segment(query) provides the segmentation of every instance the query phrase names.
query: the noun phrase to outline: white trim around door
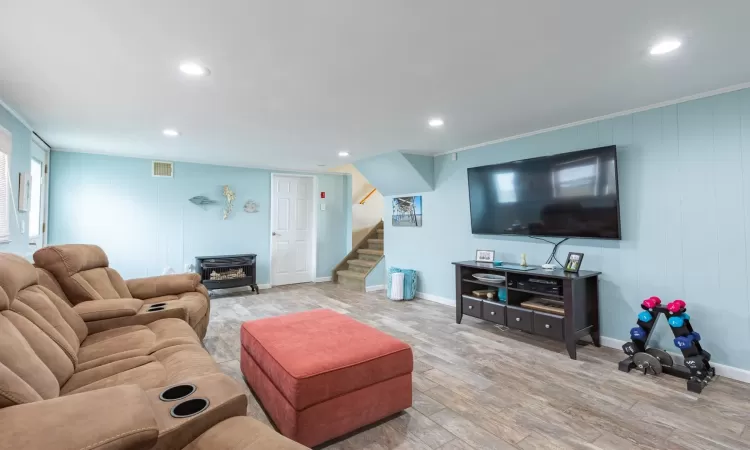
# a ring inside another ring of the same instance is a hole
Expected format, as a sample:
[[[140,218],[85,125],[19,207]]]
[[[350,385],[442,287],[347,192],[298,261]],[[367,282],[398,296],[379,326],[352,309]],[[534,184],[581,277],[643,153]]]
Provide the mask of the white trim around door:
[[[278,173],[271,173],[271,193],[269,223],[270,244],[269,263],[270,273],[269,277],[271,286],[304,282],[314,282],[317,277],[317,240],[318,212],[317,191],[318,193],[318,177],[313,175]],[[299,180],[310,180],[312,187],[308,195],[310,206],[309,214],[312,219],[311,227],[309,229],[308,247],[307,276],[299,281],[287,282],[275,279],[274,254],[276,250],[275,245],[276,242],[274,233],[279,233],[276,229],[277,212],[276,197],[276,180],[279,178],[295,178]]]

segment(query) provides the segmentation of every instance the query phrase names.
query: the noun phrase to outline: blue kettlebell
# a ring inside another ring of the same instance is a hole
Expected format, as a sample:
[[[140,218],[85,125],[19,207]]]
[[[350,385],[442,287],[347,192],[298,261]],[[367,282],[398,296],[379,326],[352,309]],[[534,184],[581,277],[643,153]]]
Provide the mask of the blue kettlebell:
[[[683,318],[678,316],[673,316],[675,317],[671,317],[668,321],[669,325],[674,328],[679,328],[683,326],[684,324],[684,320]]]
[[[643,311],[638,314],[638,319],[643,322],[647,322],[646,323],[650,322],[653,318],[652,314],[647,311]]]

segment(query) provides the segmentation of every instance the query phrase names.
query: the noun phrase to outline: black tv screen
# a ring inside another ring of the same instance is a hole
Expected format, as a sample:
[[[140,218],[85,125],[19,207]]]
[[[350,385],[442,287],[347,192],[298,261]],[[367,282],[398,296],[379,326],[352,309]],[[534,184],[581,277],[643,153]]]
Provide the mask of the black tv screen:
[[[472,233],[490,235],[514,235],[611,239],[621,239],[620,226],[616,146],[604,147],[469,169],[468,174]]]

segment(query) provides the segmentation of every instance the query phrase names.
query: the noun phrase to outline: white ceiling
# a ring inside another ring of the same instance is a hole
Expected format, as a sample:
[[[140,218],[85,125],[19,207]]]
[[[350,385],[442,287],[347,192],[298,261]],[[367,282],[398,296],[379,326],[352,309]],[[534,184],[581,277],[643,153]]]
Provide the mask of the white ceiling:
[[[657,0],[368,0],[64,0],[0,0],[0,97],[29,120],[38,133],[54,147],[95,152],[225,164],[311,170],[343,163],[336,152],[348,148],[351,160],[395,150],[437,153],[487,141],[630,109],[749,81],[750,0]],[[181,59],[199,58],[213,71],[206,79],[187,79],[176,69]],[[682,49],[658,58],[648,55],[648,47],[666,35],[683,40]],[[447,124],[443,130],[432,130],[425,124],[430,116],[442,116]],[[162,128],[176,127],[183,135],[175,140],[161,136]]]

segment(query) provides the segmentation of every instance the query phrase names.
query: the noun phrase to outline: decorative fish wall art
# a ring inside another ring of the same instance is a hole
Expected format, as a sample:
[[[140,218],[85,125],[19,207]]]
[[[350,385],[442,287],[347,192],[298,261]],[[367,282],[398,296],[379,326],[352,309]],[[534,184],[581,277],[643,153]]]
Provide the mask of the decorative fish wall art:
[[[210,205],[212,205],[218,203],[217,201],[207,198],[209,197],[201,196],[196,196],[189,199],[190,202],[198,206],[204,207]]]

